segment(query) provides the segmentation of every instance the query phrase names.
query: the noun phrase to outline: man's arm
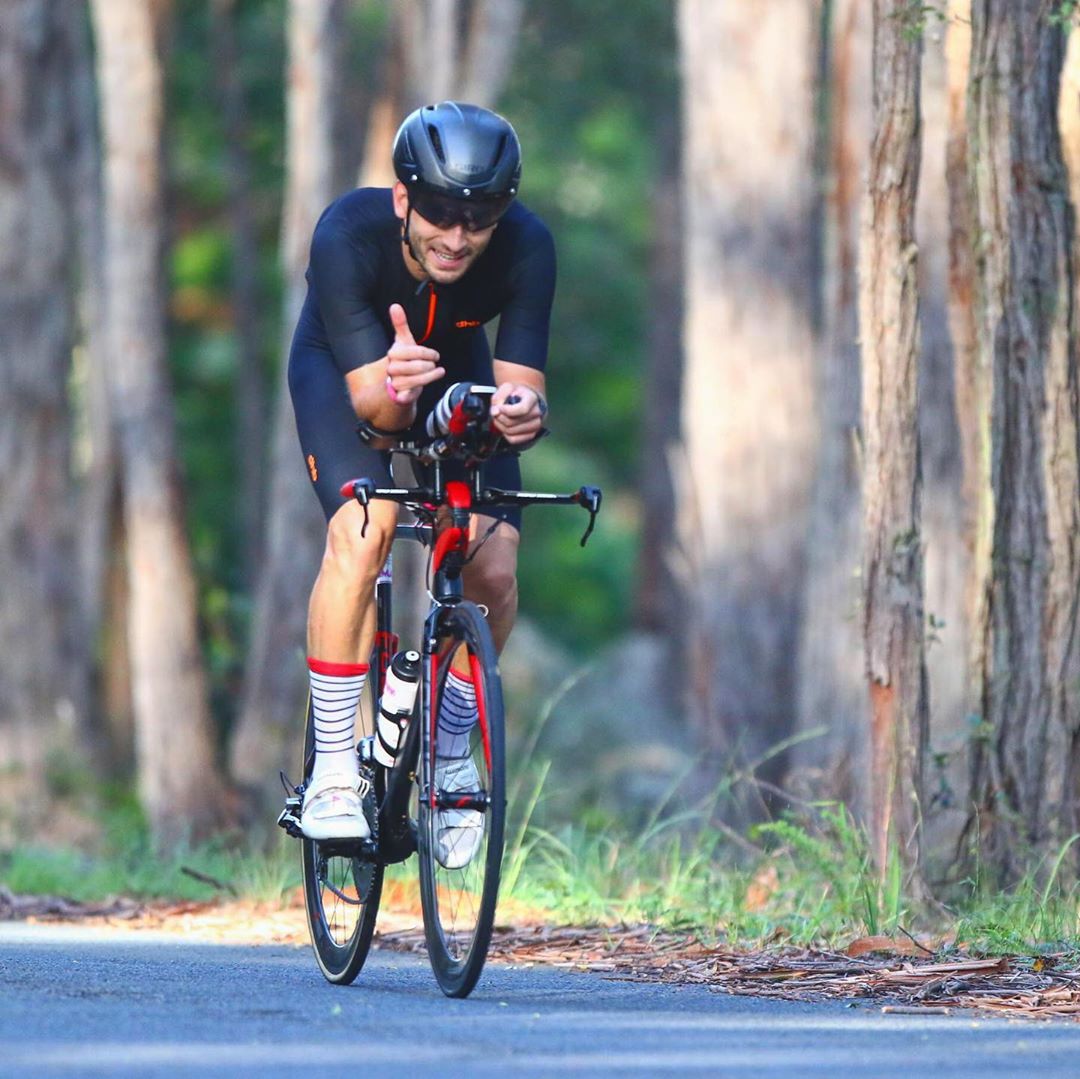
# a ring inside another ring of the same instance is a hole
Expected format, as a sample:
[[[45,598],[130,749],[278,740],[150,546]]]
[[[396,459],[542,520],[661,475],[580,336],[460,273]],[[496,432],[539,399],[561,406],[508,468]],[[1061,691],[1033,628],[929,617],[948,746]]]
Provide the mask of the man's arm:
[[[529,442],[539,435],[547,410],[544,372],[531,367],[495,359],[492,364],[498,391],[493,395],[491,415],[496,428],[511,445]],[[508,399],[518,397],[517,403],[508,404]]]

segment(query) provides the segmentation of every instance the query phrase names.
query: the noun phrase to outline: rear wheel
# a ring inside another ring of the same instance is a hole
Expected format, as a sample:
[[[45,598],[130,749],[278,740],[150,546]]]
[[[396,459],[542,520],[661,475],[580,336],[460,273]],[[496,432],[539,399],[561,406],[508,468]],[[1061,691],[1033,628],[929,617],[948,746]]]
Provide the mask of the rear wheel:
[[[350,984],[359,973],[370,949],[382,887],[383,867],[373,853],[361,853],[357,844],[338,841],[315,841],[304,838],[302,842],[303,883],[307,918],[313,949],[319,966],[327,980],[336,984]],[[305,733],[304,784],[309,782],[314,756],[314,730],[312,709],[309,703]],[[364,797],[369,820],[375,818],[373,789]],[[368,766],[361,764],[361,774],[365,775]]]
[[[446,995],[464,998],[475,986],[485,962],[494,922],[503,849],[505,806],[504,711],[497,656],[486,620],[476,605],[466,601],[442,609],[436,629],[434,654],[428,658],[423,673],[423,698],[418,833],[421,896],[428,952],[437,981]],[[471,681],[475,694],[475,722],[467,736],[467,754],[439,755],[435,729],[450,667]]]

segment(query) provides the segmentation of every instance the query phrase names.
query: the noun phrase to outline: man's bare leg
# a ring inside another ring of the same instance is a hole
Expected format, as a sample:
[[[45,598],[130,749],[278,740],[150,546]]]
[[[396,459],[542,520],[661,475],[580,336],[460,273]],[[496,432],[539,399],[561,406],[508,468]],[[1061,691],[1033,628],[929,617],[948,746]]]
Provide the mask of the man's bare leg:
[[[397,516],[396,504],[375,501],[368,506],[369,522],[366,537],[362,536],[363,507],[351,500],[340,508],[328,524],[326,548],[310,599],[307,636],[308,654],[325,661],[339,663],[365,663],[369,657],[375,633],[374,585],[389,549]]]
[[[329,522],[325,552],[309,604],[308,659],[315,740],[315,760],[302,806],[301,827],[309,839],[363,838],[371,833],[362,809],[358,765],[355,749],[355,720],[368,670],[367,663],[373,639],[375,618],[374,585],[392,540],[397,507],[392,504],[371,505],[369,523],[365,530],[363,510],[355,501],[343,505]]]

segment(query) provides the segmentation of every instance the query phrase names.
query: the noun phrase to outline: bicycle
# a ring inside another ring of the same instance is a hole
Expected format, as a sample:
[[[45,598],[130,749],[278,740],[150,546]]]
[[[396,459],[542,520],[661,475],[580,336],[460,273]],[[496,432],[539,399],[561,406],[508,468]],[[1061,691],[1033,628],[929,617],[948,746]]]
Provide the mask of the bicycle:
[[[602,498],[600,488],[584,486],[569,494],[506,491],[483,484],[482,462],[508,447],[492,428],[489,412],[493,387],[466,386],[450,412],[445,434],[398,443],[392,448],[426,469],[428,482],[413,487],[379,488],[367,477],[349,481],[340,491],[363,506],[365,528],[371,499],[391,500],[414,511],[415,523],[396,525],[394,541],[418,541],[430,549],[430,605],[418,650],[419,684],[415,702],[392,768],[375,761],[372,735],[363,736],[358,745],[364,809],[372,835],[363,841],[315,841],[305,838],[298,824],[303,793],[314,759],[314,727],[310,700],[307,713],[302,784],[294,789],[283,774],[288,796],[278,823],[301,841],[305,906],[315,957],[329,982],[349,985],[359,974],[371,945],[386,867],[418,854],[421,904],[428,954],[438,985],[448,997],[466,997],[474,987],[486,961],[498,895],[506,806],[503,700],[497,653],[482,609],[462,596],[461,573],[468,559],[470,513],[490,506],[579,504],[590,514],[580,545],[584,546],[592,533]],[[435,733],[441,697],[451,666],[469,676],[474,687],[478,719],[471,732],[469,756],[479,778],[474,789],[448,789],[437,782],[439,763]],[[371,701],[376,707],[400,641],[392,628],[392,551],[376,586],[377,631],[370,666]],[[481,814],[480,844],[464,865],[453,866],[454,854],[439,856],[438,835],[440,811]],[[452,460],[463,462],[466,480],[444,480],[442,463]],[[357,430],[369,442],[382,435],[363,422]]]

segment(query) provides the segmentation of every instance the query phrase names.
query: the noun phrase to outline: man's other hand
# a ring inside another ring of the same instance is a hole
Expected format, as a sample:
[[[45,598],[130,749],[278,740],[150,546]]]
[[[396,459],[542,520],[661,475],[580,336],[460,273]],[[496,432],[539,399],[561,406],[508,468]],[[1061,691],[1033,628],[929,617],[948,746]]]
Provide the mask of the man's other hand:
[[[509,382],[500,385],[491,400],[491,417],[496,430],[512,445],[529,442],[539,435],[546,410],[539,392],[530,386],[519,383]]]

